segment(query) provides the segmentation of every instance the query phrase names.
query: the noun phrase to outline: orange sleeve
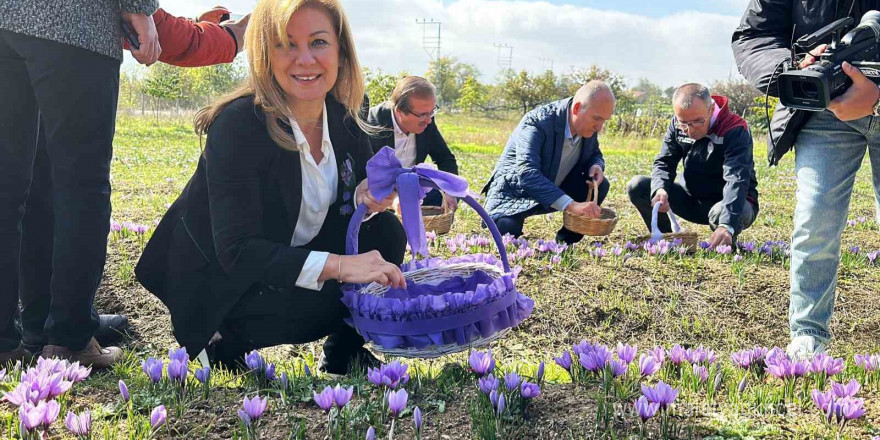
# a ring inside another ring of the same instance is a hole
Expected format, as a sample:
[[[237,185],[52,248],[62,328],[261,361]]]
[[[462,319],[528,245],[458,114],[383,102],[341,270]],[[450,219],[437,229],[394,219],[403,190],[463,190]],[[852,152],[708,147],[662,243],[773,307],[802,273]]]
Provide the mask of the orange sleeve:
[[[192,20],[181,17],[176,17],[159,8],[153,15],[162,51],[158,61],[181,67],[196,67],[213,65],[232,62],[237,52],[236,43],[231,34],[223,27],[217,24],[206,22],[196,23]]]

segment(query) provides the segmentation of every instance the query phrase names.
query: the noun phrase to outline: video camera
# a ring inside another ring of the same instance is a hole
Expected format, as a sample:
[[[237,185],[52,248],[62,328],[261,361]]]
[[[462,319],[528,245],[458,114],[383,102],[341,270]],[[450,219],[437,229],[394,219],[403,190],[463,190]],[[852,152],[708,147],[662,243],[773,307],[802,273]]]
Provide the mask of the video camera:
[[[792,66],[778,76],[778,86],[780,101],[785,107],[814,111],[821,111],[827,108],[833,99],[847,90],[852,82],[843,70],[841,65],[844,61],[848,62],[876,83],[880,83],[880,24],[880,11],[872,10],[864,14],[859,24],[840,39],[838,35],[855,21],[852,17],[840,19],[813,33],[802,37],[793,44]],[[797,69],[797,51],[807,52],[817,46],[830,35],[833,41],[813,64],[803,69]]]

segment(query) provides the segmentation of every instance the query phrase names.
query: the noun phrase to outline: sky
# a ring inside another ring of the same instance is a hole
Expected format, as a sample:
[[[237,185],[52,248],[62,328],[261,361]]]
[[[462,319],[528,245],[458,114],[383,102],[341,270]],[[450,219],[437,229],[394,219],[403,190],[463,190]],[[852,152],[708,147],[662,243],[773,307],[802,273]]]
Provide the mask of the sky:
[[[432,59],[423,47],[423,27],[417,19],[440,21],[441,55],[476,65],[484,82],[493,82],[500,71],[499,52],[506,56],[509,49],[500,49],[495,45],[512,46],[511,68],[537,73],[552,68],[558,75],[595,64],[624,76],[632,86],[642,77],[665,87],[693,81],[707,83],[739,76],[730,50],[730,38],[749,0],[548,0],[542,1],[514,0],[342,0],[353,29],[361,65],[388,73],[404,72],[423,75]],[[234,13],[248,13],[256,0],[178,0],[161,2],[168,12],[175,15],[195,16],[220,2]]]

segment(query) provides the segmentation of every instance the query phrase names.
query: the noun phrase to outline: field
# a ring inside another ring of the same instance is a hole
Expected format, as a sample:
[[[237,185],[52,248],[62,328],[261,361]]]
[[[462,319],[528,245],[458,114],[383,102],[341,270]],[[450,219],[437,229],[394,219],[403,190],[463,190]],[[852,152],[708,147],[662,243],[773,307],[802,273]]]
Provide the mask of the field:
[[[682,389],[666,435],[681,438],[870,438],[880,434],[880,381],[865,383],[852,355],[880,352],[880,274],[867,253],[880,249],[868,160],[858,174],[849,215],[853,224],[845,228],[834,317],[832,355],[846,360],[848,366],[834,381],[861,380],[867,414],[840,430],[825,423],[810,398],[807,379],[798,383],[795,393],[786,395],[781,381],[761,374],[742,392],[736,390],[744,374],[730,363],[729,353],[758,346],[783,348],[788,341],[788,263],[784,243],[790,240],[794,202],[793,154],[773,169],[766,166],[763,139],[755,139],[761,211],[755,224],[738,238],[759,248],[769,241],[776,242],[771,253],[741,251],[741,258],[702,250],[693,255],[651,255],[641,250],[614,257],[613,248],[648,232],[624,193],[627,181],[636,174],[648,174],[660,140],[654,139],[600,137],[612,190],[605,205],[617,211],[621,219],[611,236],[585,240],[553,263],[550,253],[520,253],[515,264],[522,266],[517,288],[536,301],[534,315],[491,348],[500,368],[533,378],[539,361],[547,363],[543,392],[524,409],[504,418],[498,438],[637,438],[641,431],[631,408],[638,391],[606,393],[598,381],[580,377],[575,384],[553,358],[583,339],[614,346],[618,343],[637,345],[640,353],[657,346],[709,347],[715,351],[721,365],[717,387],[692,383],[694,373],[667,368],[645,383],[655,383],[657,376]],[[174,343],[166,308],[135,281],[132,269],[151,231],[142,235],[124,230],[112,233],[108,261],[96,304],[101,312],[127,314],[133,323],[133,338],[125,346],[130,360],[112,371],[95,373],[61,403],[77,412],[89,406],[94,421],[93,438],[146,439],[143,429],[133,427],[148,420],[150,409],[161,403],[168,407],[168,423],[155,434],[159,438],[228,438],[240,436],[237,412],[243,395],[270,395],[269,409],[260,424],[261,438],[325,438],[328,420],[312,401],[312,392],[337,383],[325,377],[304,377],[303,361],[313,370],[321,349],[318,343],[262,349],[263,355],[292,377],[286,392],[246,376],[216,371],[210,399],[203,399],[196,386],[179,404],[172,385],[150,386],[139,362],[148,356],[162,357]],[[121,114],[118,120],[112,173],[114,221],[154,226],[194,171],[201,143],[186,119],[156,120]],[[488,438],[489,423],[472,374],[465,371],[467,354],[431,361],[410,362],[410,403],[398,422],[394,438],[413,438],[412,409],[417,404],[426,418],[422,439]],[[458,158],[460,168],[475,192],[482,188],[516,120],[499,120],[440,114],[437,123]],[[362,376],[343,379],[356,390],[340,439],[362,439],[369,424],[387,438],[389,422],[378,418],[381,396]],[[451,235],[438,237],[430,251],[443,257],[452,254],[446,241],[458,234],[485,234],[473,210],[460,209]],[[539,239],[551,240],[563,219],[557,214],[531,218],[526,225],[526,237],[533,245]],[[0,434],[16,438],[18,415],[9,404],[0,403]],[[133,392],[130,408],[118,398],[117,382],[123,378]],[[654,418],[646,424],[649,438],[661,437],[661,425]],[[708,240],[708,226],[686,225]],[[52,438],[71,438],[63,428],[54,428]],[[0,391],[13,388],[14,383],[0,381]],[[493,252],[493,247],[473,247],[472,251]]]

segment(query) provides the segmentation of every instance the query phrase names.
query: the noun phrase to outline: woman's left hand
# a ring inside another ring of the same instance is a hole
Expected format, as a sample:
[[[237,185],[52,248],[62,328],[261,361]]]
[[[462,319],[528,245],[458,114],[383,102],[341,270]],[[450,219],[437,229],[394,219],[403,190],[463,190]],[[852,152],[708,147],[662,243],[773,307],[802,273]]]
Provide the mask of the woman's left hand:
[[[362,203],[366,205],[371,213],[383,212],[391,207],[397,195],[397,191],[394,191],[381,201],[375,199],[367,188],[367,181],[363,180],[358,186],[356,190],[356,199],[358,206]]]

